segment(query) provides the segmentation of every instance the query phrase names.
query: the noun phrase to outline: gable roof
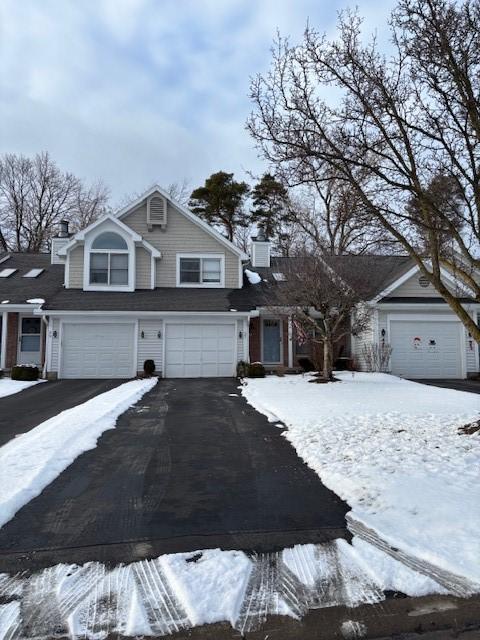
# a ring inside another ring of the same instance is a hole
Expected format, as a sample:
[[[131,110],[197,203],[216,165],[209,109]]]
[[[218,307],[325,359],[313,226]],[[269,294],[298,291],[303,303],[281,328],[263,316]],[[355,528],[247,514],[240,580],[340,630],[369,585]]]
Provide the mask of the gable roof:
[[[201,228],[233,252],[237,254],[242,260],[248,260],[249,256],[210,225],[204,221],[183,205],[172,198],[168,192],[158,185],[155,184],[137,198],[136,200],[125,206],[115,213],[115,217],[120,219],[126,216],[135,209],[139,207],[147,198],[156,193],[158,193],[167,200],[183,215],[192,222]]]
[[[64,275],[64,264],[51,264],[50,254],[44,253],[8,253],[0,256],[0,269],[11,268],[16,270],[10,277],[0,278],[0,302],[8,300],[11,305],[27,304],[27,299],[41,298],[48,300],[63,289]],[[22,277],[32,269],[43,269],[37,277],[29,278]],[[0,312],[2,307],[0,303]],[[2,305],[6,309],[6,305]]]

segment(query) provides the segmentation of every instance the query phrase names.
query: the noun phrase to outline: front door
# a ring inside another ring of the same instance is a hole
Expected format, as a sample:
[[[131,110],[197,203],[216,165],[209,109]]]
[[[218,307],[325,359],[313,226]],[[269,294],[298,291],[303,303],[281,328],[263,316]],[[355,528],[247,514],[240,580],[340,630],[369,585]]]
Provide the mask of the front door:
[[[17,360],[18,364],[41,364],[41,319],[33,317],[21,317],[19,329],[19,351]]]
[[[262,326],[262,361],[267,364],[277,364],[281,363],[281,321],[277,319],[263,319]]]

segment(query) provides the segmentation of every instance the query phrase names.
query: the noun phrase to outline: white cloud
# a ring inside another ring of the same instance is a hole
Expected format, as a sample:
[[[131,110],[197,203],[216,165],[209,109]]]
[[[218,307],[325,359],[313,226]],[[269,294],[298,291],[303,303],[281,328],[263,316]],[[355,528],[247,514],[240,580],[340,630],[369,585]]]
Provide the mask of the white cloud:
[[[1,153],[9,151],[29,154],[49,149],[61,166],[91,180],[102,178],[111,186],[114,197],[140,190],[155,180],[165,184],[188,177],[195,186],[214,170],[225,169],[245,177],[243,169],[261,170],[262,164],[243,125],[251,108],[247,96],[250,76],[269,67],[270,45],[277,29],[296,40],[300,38],[307,19],[321,30],[332,30],[335,20],[335,7],[315,0],[230,0],[223,2],[216,0],[85,0],[81,3],[59,0],[3,0],[0,10],[0,101]],[[379,13],[375,0],[360,2],[360,11],[367,14],[366,28],[384,27],[387,2]]]

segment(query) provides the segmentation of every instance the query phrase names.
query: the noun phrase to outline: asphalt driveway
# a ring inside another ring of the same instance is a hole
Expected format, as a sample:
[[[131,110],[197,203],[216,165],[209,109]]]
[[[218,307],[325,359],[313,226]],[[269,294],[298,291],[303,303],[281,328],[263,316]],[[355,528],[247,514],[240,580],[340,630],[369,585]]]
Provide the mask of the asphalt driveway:
[[[38,384],[14,394],[0,398],[0,447],[14,437],[30,430],[41,423],[65,410],[89,400],[99,394],[110,390],[124,382],[124,380],[62,380]]]
[[[461,391],[480,394],[480,379],[415,379],[411,381],[423,384]]]
[[[31,569],[60,562],[81,562],[95,559],[109,563],[126,562],[160,554],[215,547],[264,551],[277,549],[297,543],[320,542],[347,535],[344,516],[349,507],[322,484],[317,475],[300,460],[291,446],[281,435],[281,429],[271,424],[241,398],[234,379],[198,379],[194,380],[163,380],[136,405],[119,418],[116,429],[105,432],[95,449],[83,454],[36,498],[24,507],[0,531],[0,571]]]

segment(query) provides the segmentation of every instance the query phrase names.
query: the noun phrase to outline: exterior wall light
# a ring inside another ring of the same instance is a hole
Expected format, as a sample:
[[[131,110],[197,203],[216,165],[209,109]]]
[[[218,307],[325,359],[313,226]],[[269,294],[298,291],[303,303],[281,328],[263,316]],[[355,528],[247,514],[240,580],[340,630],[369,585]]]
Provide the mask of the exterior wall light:
[[[54,330],[52,334],[53,338],[57,338],[57,334],[58,335],[56,330]]]
[[[162,334],[161,330],[158,330],[157,335],[157,336],[160,340],[162,338]]]
[[[239,339],[243,339],[243,331],[240,330],[238,335]]]
[[[143,330],[142,330],[140,334],[140,336],[143,340],[145,338],[145,334]]]

